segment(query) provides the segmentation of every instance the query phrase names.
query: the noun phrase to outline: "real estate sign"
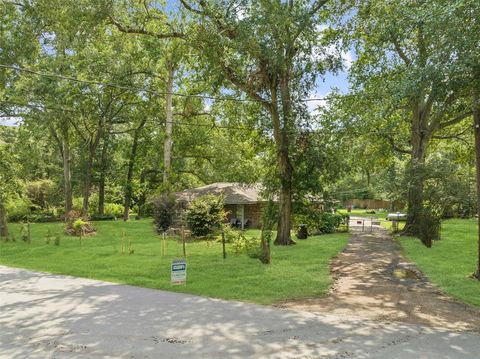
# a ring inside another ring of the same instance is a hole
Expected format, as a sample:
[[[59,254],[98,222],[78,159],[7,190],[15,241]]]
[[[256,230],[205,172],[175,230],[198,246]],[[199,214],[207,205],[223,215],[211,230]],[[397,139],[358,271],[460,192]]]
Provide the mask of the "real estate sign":
[[[176,260],[172,260],[171,269],[171,284],[174,285],[179,285],[186,284],[186,274],[187,266],[186,259],[174,259]]]

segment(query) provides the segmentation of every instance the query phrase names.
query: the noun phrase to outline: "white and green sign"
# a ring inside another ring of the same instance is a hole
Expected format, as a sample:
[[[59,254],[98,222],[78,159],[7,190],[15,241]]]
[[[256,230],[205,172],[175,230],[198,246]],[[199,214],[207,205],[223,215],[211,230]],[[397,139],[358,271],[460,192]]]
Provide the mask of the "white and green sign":
[[[171,284],[174,285],[179,285],[186,284],[186,274],[187,266],[186,259],[174,259],[176,260],[172,260],[171,269]]]

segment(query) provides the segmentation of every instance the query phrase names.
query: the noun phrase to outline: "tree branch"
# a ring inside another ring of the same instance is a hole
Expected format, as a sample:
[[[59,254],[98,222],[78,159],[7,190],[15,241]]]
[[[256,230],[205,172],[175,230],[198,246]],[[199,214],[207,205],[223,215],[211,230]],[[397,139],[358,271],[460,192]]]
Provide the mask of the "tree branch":
[[[458,123],[462,121],[464,119],[473,114],[473,111],[468,111],[468,112],[458,115],[451,119],[447,121],[439,123],[438,129],[445,129],[445,128]]]
[[[311,9],[306,14],[303,19],[303,20],[298,26],[297,30],[292,38],[291,43],[292,44],[293,44],[307,26],[308,26],[310,18],[322,8],[329,0],[320,0],[313,3]]]
[[[394,46],[395,50],[400,57],[405,63],[407,65],[411,65],[412,62],[408,57],[401,47],[397,40],[397,39],[392,36],[392,38],[391,39]]]
[[[180,0],[181,4],[189,11],[203,16],[204,12],[194,8],[188,2],[184,0]]]
[[[174,31],[169,33],[158,33],[146,30],[147,29],[129,27],[122,24],[116,20],[110,15],[110,22],[120,31],[126,33],[135,34],[139,34],[151,36],[160,39],[181,38],[181,39],[185,38],[185,34],[178,32]]]

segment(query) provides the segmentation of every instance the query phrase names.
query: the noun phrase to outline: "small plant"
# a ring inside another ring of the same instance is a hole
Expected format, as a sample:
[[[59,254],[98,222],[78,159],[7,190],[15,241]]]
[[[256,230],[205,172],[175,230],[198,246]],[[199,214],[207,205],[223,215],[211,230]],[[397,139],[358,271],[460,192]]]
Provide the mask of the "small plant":
[[[45,237],[45,242],[48,246],[52,240],[53,242],[54,237],[52,233],[50,227],[47,231],[47,233]]]
[[[128,244],[128,248],[129,254],[134,254],[135,251],[132,244],[131,239],[129,239]]]
[[[80,219],[75,220],[72,227],[73,227],[79,238],[80,243],[81,247],[83,245],[82,241],[82,237],[84,236],[86,226],[88,225],[88,222],[85,221],[79,218]]]
[[[432,246],[433,241],[440,240],[441,223],[441,219],[439,215],[429,208],[424,208],[422,212],[418,218],[418,235],[420,239],[425,246],[429,248]]]
[[[121,254],[124,254],[125,252],[125,232],[126,231],[122,230],[121,243],[120,248]]]
[[[236,238],[230,243],[232,243],[232,247],[235,254],[239,254],[243,252],[251,253],[258,249],[260,242],[258,238],[250,237],[245,236],[242,232],[238,232],[238,234]]]
[[[264,210],[262,214],[262,229],[260,243],[260,247],[257,251],[257,258],[264,264],[271,264],[271,250],[270,250],[273,233],[273,229],[277,220],[278,216],[277,209],[272,201],[270,200]]]
[[[81,237],[89,235],[95,235],[96,233],[95,229],[90,221],[86,218],[82,217],[80,212],[73,210],[66,214],[65,219],[65,233],[69,235],[76,236],[81,236]]]
[[[59,246],[60,244],[60,236],[54,236],[54,244],[55,246]]]
[[[31,244],[31,236],[30,227],[30,223],[26,222],[28,223],[23,223],[20,230],[20,235],[22,240],[26,243]]]

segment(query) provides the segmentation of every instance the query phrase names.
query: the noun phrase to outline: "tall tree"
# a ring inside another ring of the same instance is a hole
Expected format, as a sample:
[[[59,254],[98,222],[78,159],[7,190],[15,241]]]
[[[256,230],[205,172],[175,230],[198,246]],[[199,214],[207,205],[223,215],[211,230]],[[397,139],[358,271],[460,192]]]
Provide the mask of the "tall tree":
[[[437,57],[442,47],[442,25],[436,20],[441,8],[432,1],[407,1],[395,2],[386,1],[355,1],[355,15],[349,19],[351,34],[355,44],[358,58],[353,67],[351,73],[355,89],[367,98],[367,103],[377,103],[374,107],[384,109],[376,116],[382,121],[404,121],[409,127],[409,137],[406,145],[396,143],[395,148],[410,155],[407,202],[408,208],[407,224],[405,232],[414,235],[418,234],[418,221],[423,210],[425,173],[425,160],[429,145],[438,133],[470,116],[472,111],[465,108],[461,90],[446,70],[450,59]]]
[[[147,25],[142,27],[126,25],[118,26],[122,31],[152,35],[160,39],[175,37],[184,39],[209,65],[210,70],[216,74],[217,82],[233,86],[245,94],[252,101],[258,102],[268,114],[273,132],[277,155],[277,174],[280,185],[279,194],[280,209],[275,244],[286,245],[294,243],[291,238],[292,191],[293,167],[290,156],[290,148],[292,144],[292,134],[298,125],[298,113],[301,109],[295,103],[306,94],[313,83],[313,73],[320,73],[326,69],[326,64],[313,55],[317,41],[318,27],[327,0],[305,1],[289,1],[284,3],[277,1],[247,1],[239,3],[235,1],[213,2],[200,0],[196,1],[180,0],[190,19],[190,30],[186,32],[172,29],[166,15],[150,16],[156,7],[147,2],[145,6]]]

